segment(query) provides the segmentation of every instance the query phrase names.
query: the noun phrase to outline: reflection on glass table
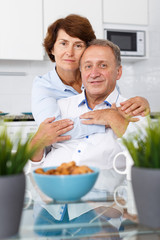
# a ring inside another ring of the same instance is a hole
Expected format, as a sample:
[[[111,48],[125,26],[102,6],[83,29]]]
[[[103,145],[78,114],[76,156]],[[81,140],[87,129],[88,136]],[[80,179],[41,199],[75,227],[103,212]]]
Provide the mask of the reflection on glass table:
[[[119,230],[121,222],[120,217],[121,213],[115,210],[116,211],[112,213],[109,208],[103,207],[99,207],[95,209],[90,210],[83,214],[79,216],[72,219],[69,218],[68,210],[76,208],[84,208],[84,212],[87,204],[82,203],[81,205],[80,203],[75,206],[71,204],[67,204],[64,206],[65,212],[63,216],[60,220],[56,220],[52,213],[52,205],[49,212],[49,208],[43,207],[39,205],[35,205],[34,208],[35,211],[39,210],[37,216],[34,215],[35,219],[34,220],[34,232],[41,236],[64,236],[62,237],[88,236],[88,235],[93,237],[98,234],[111,233],[118,237],[115,239],[120,239],[119,234]],[[56,205],[57,209],[62,207]],[[115,218],[115,224],[114,222],[112,218]],[[106,225],[103,228],[103,222]],[[43,226],[49,226],[47,228]]]
[[[76,202],[69,202],[63,203],[57,202],[43,195],[32,181],[33,181],[32,177],[28,174],[27,179],[27,188],[24,207],[19,234],[20,235],[12,238],[13,239],[56,239],[96,239],[129,240],[137,240],[141,239],[148,240],[156,240],[160,233],[160,231],[152,231],[152,230],[139,225],[137,215],[129,214],[126,207],[121,207],[114,202],[114,192],[118,186],[116,185],[111,191],[94,189],[88,194],[80,200]],[[127,199],[127,195],[126,190],[129,188],[119,188],[117,196],[117,200],[120,204],[125,206]],[[125,181],[120,183],[119,186],[127,186],[129,182]]]

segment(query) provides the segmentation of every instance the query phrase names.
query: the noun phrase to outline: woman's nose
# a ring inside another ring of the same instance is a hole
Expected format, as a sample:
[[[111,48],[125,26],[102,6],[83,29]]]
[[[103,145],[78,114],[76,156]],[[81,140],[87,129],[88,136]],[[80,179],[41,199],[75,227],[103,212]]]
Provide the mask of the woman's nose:
[[[74,50],[73,46],[68,46],[67,51],[66,52],[68,56],[72,56],[74,54]]]

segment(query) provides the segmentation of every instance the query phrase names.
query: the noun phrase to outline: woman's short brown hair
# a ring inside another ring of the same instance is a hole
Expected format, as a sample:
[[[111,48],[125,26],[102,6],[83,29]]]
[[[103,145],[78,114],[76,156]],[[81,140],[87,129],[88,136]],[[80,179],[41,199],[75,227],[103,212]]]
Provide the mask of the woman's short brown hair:
[[[95,34],[91,25],[88,19],[84,17],[75,14],[71,14],[64,18],[61,18],[52,23],[48,28],[47,34],[44,40],[43,46],[44,46],[47,53],[51,61],[55,62],[55,59],[51,52],[56,41],[58,33],[59,30],[62,29],[69,35],[72,37],[75,37],[80,39],[86,43],[87,45],[88,43],[88,42],[96,38]]]

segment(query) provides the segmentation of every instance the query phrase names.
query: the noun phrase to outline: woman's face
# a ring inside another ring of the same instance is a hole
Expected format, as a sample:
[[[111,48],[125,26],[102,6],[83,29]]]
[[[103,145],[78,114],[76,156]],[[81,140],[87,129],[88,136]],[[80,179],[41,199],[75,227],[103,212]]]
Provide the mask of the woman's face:
[[[78,38],[75,38],[70,36],[62,29],[61,28],[58,32],[57,38],[53,48],[52,51],[53,56],[54,54],[56,64],[57,72],[58,70],[63,71],[75,71],[79,68],[79,64],[81,56],[84,51],[86,47],[86,46],[85,42]]]

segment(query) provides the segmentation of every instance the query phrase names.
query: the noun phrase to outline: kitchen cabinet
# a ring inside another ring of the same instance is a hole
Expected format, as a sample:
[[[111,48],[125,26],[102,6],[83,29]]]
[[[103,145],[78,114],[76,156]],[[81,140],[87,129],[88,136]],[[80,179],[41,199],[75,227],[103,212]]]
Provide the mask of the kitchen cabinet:
[[[43,60],[44,51],[42,47],[43,33],[43,25],[42,0],[0,0],[0,59],[29,60]]]
[[[143,25],[147,25],[148,23],[148,0],[111,0],[113,1],[107,0],[103,0],[103,22],[107,23],[122,24],[126,24]]]
[[[82,1],[74,0],[59,0],[55,2],[56,1],[50,0],[44,0],[44,37],[46,34],[48,26],[58,18],[62,18],[70,14],[78,14],[88,18],[88,19],[92,25],[94,30],[97,37],[97,38],[101,38],[103,37],[102,16],[102,0],[80,0]]]

